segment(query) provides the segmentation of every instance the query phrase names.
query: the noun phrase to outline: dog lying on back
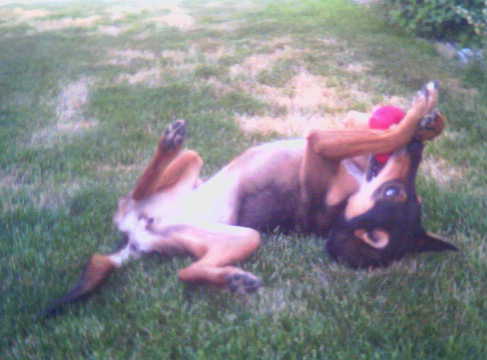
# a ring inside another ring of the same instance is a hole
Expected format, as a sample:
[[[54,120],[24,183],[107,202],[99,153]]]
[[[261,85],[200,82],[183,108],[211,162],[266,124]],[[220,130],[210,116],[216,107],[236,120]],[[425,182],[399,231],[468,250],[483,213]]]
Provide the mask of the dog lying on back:
[[[54,314],[61,306],[87,296],[105,280],[112,271],[130,260],[152,252],[168,255],[183,253],[193,256],[195,260],[191,265],[179,271],[181,281],[218,285],[239,293],[251,293],[262,285],[258,277],[234,265],[250,256],[261,244],[259,232],[275,228],[313,233],[327,236],[326,249],[332,258],[355,268],[370,268],[386,266],[410,253],[428,251],[457,250],[454,246],[425,232],[421,223],[421,206],[415,188],[415,180],[423,149],[423,142],[440,135],[446,119],[436,109],[438,94],[438,84],[431,82],[421,90],[400,122],[385,130],[370,129],[369,124],[358,120],[349,120],[349,128],[338,130],[312,130],[305,139],[276,141],[251,148],[239,156],[204,183],[198,178],[203,162],[197,153],[182,147],[186,126],[184,121],[176,121],[166,129],[150,162],[129,194],[120,200],[113,220],[127,242],[116,252],[105,255],[93,254],[77,285],[48,308],[44,314]]]

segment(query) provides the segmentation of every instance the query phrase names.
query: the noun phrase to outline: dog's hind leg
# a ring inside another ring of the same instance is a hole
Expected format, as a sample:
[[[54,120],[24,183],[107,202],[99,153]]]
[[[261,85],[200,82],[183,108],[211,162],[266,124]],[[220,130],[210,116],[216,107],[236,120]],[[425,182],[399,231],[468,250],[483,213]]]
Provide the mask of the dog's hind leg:
[[[144,199],[157,192],[172,186],[182,178],[189,168],[188,164],[198,162],[201,169],[202,161],[198,154],[192,151],[181,151],[186,131],[186,123],[182,120],[178,120],[167,127],[149,164],[137,181],[134,189],[131,194],[132,199],[138,201]]]
[[[260,246],[260,236],[258,232],[249,228],[219,224],[197,226],[181,225],[168,226],[160,230],[150,229],[155,233],[160,235],[160,241],[154,244],[154,250],[164,253],[167,246],[182,248],[187,252],[194,256],[197,260],[189,266],[179,271],[180,280],[192,283],[205,283],[225,287],[234,292],[243,293],[250,293],[260,288],[261,282],[256,276],[231,264],[242,261],[249,257]]]

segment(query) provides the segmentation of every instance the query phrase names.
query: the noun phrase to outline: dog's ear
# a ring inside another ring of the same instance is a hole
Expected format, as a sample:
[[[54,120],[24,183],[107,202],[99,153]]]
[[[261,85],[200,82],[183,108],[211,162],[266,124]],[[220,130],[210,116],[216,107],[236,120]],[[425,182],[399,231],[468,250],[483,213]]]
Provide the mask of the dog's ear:
[[[458,248],[446,241],[437,236],[427,232],[423,231],[417,236],[415,240],[416,242],[415,247],[413,251],[420,253],[421,252],[425,252],[432,251],[436,252],[445,251],[458,251]]]

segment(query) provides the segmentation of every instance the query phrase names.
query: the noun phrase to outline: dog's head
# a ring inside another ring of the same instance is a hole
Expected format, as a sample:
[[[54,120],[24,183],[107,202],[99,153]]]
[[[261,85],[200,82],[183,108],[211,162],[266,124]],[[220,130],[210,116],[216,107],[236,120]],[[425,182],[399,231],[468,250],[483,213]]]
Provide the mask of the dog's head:
[[[412,252],[458,250],[454,246],[426,232],[421,224],[421,206],[420,201],[416,193],[415,180],[423,149],[422,141],[413,141],[405,148],[394,152],[385,164],[379,164],[375,158],[371,157],[364,181],[356,193],[349,198],[342,214],[332,229],[326,245],[327,250],[334,259],[356,268],[365,268],[386,266]]]

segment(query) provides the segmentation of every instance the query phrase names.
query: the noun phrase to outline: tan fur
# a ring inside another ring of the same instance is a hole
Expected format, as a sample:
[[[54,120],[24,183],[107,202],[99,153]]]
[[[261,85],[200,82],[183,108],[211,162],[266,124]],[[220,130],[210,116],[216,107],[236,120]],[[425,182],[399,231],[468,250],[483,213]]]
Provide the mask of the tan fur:
[[[383,184],[394,179],[397,180],[404,180],[409,173],[410,169],[410,160],[405,151],[401,151],[393,155],[392,161],[388,161],[387,165],[375,179],[366,185],[362,187],[349,198],[348,205],[345,211],[345,218],[350,219],[366,212],[372,208],[377,199],[375,195],[379,187]],[[406,201],[404,197],[399,196],[397,201]]]

